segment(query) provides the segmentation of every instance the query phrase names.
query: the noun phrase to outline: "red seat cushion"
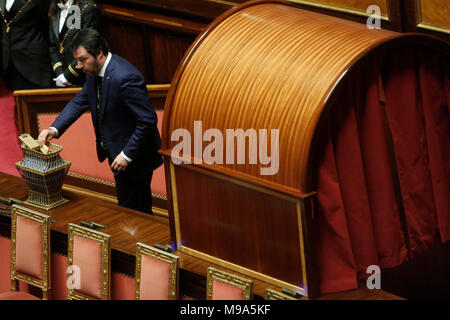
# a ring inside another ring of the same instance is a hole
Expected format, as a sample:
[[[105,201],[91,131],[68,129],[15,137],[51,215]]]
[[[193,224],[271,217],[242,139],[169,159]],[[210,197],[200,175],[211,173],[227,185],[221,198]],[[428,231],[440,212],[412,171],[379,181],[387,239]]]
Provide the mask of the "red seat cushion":
[[[41,300],[35,296],[28,293],[19,291],[18,292],[10,291],[12,292],[8,292],[0,293],[0,300]]]
[[[240,288],[224,282],[219,280],[213,280],[212,299],[213,300],[243,300],[243,290]]]

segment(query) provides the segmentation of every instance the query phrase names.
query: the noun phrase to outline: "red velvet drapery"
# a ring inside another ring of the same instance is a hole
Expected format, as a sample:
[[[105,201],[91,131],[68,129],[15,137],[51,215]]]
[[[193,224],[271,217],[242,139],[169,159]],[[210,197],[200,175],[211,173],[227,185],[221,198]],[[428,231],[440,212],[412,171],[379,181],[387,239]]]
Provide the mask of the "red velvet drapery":
[[[316,248],[321,293],[357,288],[357,279],[367,277],[367,266],[377,265],[381,268],[392,268],[432,247],[436,241],[447,241],[450,237],[449,184],[450,153],[449,96],[449,63],[444,56],[406,49],[396,51],[383,57],[373,57],[353,71],[351,75],[333,98],[331,107],[322,127],[328,137],[318,171],[316,230]]]

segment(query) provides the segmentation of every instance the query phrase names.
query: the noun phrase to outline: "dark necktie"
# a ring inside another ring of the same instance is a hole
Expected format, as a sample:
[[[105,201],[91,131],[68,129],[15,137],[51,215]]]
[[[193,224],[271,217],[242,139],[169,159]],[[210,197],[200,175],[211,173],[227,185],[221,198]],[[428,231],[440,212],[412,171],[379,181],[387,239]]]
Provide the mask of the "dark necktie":
[[[97,110],[97,118],[98,136],[100,140],[100,143],[103,148],[103,149],[107,150],[107,146],[105,142],[101,128],[102,126],[102,116],[103,112],[102,97],[102,86],[103,78],[99,76],[96,77],[97,93],[98,97]]]

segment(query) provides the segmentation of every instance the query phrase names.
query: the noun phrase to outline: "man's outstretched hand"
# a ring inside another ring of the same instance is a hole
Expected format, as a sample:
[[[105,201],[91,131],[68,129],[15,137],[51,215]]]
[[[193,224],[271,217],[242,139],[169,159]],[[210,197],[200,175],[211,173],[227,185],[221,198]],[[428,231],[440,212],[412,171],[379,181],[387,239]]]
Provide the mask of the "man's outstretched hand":
[[[38,137],[38,141],[40,145],[41,146],[45,144],[51,140],[56,136],[56,132],[53,130],[49,129],[46,129],[42,130]]]

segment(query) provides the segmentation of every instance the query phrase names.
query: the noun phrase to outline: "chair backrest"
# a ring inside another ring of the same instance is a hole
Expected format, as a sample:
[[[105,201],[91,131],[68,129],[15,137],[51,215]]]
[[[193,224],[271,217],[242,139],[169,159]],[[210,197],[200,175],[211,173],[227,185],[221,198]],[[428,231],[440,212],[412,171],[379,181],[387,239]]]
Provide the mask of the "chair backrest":
[[[234,274],[229,273],[212,267],[207,268],[207,300],[248,300],[252,299],[253,291],[253,281],[243,278]]]
[[[135,284],[135,300],[174,300],[178,299],[178,291],[179,287],[178,283],[179,271],[179,257],[148,245],[138,242],[136,248],[136,261]]]
[[[50,241],[50,216],[40,213],[18,205],[12,205],[11,235],[11,269],[12,291],[18,290],[16,282],[18,280],[28,283],[41,289],[43,293],[43,299],[47,299],[47,293],[51,286],[50,270],[51,266]]]
[[[111,295],[110,285],[111,281],[111,257],[110,235],[84,227],[69,223],[68,230],[68,264],[73,272],[68,281],[68,298],[76,300],[109,300]]]
[[[272,289],[267,288],[269,289],[266,289],[265,298],[265,300],[299,300],[294,297],[283,293]]]

